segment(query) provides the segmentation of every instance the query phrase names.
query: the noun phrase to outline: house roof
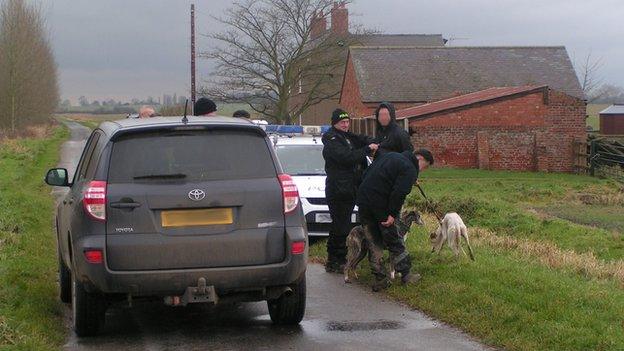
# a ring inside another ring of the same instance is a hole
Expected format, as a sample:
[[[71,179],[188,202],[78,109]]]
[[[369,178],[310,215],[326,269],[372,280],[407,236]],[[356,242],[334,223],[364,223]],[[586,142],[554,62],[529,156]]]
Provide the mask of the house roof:
[[[363,101],[368,102],[390,101],[395,102],[427,102],[440,100],[453,96],[482,90],[492,87],[522,86],[531,85],[547,85],[551,88],[579,98],[585,98],[565,47],[398,47],[394,46],[366,47],[351,46],[350,53]]]
[[[419,117],[429,115],[435,113],[463,107],[487,101],[515,95],[528,93],[547,89],[547,86],[522,86],[518,87],[496,87],[447,99],[442,100],[435,102],[402,109],[396,111],[396,118],[399,119]]]
[[[370,34],[368,35],[354,35],[356,42],[353,46],[358,46],[358,44],[365,46],[432,46],[443,47],[445,44],[445,40],[442,36],[442,34]]]
[[[624,104],[614,104],[605,109],[598,113],[601,115],[619,114],[624,115]]]

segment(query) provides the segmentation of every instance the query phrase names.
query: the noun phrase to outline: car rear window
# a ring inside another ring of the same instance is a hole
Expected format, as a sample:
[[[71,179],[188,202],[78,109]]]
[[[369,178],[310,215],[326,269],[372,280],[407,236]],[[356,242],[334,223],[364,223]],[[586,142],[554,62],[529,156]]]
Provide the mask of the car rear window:
[[[122,137],[113,144],[108,179],[108,183],[120,183],[154,181],[171,179],[192,182],[214,180],[259,178],[276,177],[276,171],[265,139],[254,132],[214,130],[215,131],[195,131],[135,134]]]

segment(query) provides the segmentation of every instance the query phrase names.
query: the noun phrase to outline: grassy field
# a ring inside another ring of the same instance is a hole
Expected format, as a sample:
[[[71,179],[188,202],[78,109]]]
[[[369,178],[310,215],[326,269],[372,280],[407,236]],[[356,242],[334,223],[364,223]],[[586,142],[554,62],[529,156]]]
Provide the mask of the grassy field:
[[[64,332],[61,307],[57,295],[56,279],[57,275],[56,242],[53,223],[53,212],[54,202],[48,186],[44,184],[42,180],[46,170],[57,164],[59,146],[67,136],[66,128],[54,127],[46,138],[36,138],[0,141],[0,225],[0,349],[37,350],[50,350],[57,349],[64,339]]]
[[[55,118],[66,119],[77,122],[91,129],[95,129],[99,124],[105,121],[109,121],[121,119],[125,119],[127,115],[111,114],[105,115],[83,114],[57,114]]]
[[[609,104],[588,104],[587,107],[587,114],[588,116],[586,121],[588,126],[592,127],[593,130],[599,130],[599,112],[605,109],[611,105]]]
[[[439,213],[457,211],[468,225],[477,260],[473,263],[464,257],[457,260],[447,248],[439,255],[431,255],[428,234],[436,226],[433,215],[425,215],[427,227],[413,227],[407,245],[413,257],[414,269],[424,276],[418,286],[404,287],[396,284],[388,290],[387,294],[446,322],[459,327],[489,344],[511,350],[624,350],[624,189],[617,183],[583,176],[535,173],[495,172],[468,170],[434,169],[423,174],[421,183]],[[423,211],[428,208],[416,190],[408,198],[407,204]],[[311,254],[321,261],[324,254],[323,242],[312,247]],[[368,267],[359,269],[364,283],[371,282]]]

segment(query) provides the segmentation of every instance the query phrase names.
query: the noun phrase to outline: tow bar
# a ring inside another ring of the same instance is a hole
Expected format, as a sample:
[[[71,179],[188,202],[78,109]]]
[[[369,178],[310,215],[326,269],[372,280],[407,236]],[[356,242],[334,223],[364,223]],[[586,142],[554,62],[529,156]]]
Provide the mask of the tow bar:
[[[214,286],[206,286],[206,279],[202,277],[198,279],[197,287],[187,287],[185,293],[181,296],[168,296],[164,297],[164,303],[169,306],[185,306],[191,303],[210,303],[214,305],[218,303],[218,296],[216,293]]]

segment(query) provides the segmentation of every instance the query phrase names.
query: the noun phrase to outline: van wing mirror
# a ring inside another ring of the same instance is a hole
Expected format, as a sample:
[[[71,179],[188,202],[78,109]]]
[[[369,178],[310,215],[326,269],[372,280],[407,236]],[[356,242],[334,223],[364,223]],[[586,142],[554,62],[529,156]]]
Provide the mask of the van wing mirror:
[[[56,186],[69,186],[68,175],[67,169],[63,168],[56,168],[48,170],[45,178],[45,182],[49,185]]]

